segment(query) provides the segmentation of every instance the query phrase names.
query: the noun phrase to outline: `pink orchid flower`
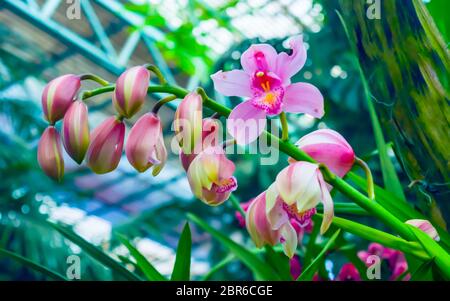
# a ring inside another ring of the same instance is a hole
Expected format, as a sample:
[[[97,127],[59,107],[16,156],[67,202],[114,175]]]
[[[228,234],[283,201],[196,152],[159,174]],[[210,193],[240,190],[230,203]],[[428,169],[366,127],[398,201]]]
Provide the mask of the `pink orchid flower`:
[[[234,108],[227,121],[227,127],[229,132],[236,140],[238,144],[244,145],[256,140],[265,128],[267,115],[271,116],[279,114],[283,111],[293,113],[306,113],[318,118],[322,117],[324,113],[323,96],[315,86],[307,83],[291,83],[291,77],[297,73],[304,66],[307,57],[302,35],[293,37],[290,41],[291,56],[284,52],[278,54],[272,46],[267,44],[254,44],[242,54],[241,59],[242,70],[234,70],[226,72],[220,71],[211,76],[216,90],[226,96],[238,96],[250,98]]]
[[[167,151],[164,144],[161,122],[158,116],[153,113],[148,113],[139,118],[139,119],[132,128],[128,137],[125,151],[129,162],[138,172],[143,172],[153,166],[152,176],[157,176],[164,166],[167,159]]]
[[[219,133],[221,133],[221,125],[218,119],[211,118],[205,118],[202,122],[202,134],[201,145],[194,147],[195,151],[191,153],[184,153],[183,149],[181,149],[179,155],[181,164],[183,168],[187,171],[191,162],[198,155],[197,151],[200,151],[212,146],[214,147],[220,145],[220,140]]]
[[[60,136],[58,132],[54,126],[49,126],[45,130],[40,139],[38,146],[38,162],[42,170],[50,177],[56,180],[61,180],[64,174],[64,163]]]
[[[56,78],[50,81],[45,87],[43,91],[41,101],[44,114],[45,118],[49,123],[53,124],[64,117],[64,115],[71,105],[81,85],[81,80],[79,76],[71,74],[67,74]]]
[[[273,246],[280,242],[280,235],[278,230],[273,230],[267,218],[266,213],[266,193],[264,192],[252,200],[246,212],[245,225],[249,234],[256,246],[256,247],[261,248],[265,245]]]
[[[421,230],[427,234],[433,239],[437,241],[441,240],[440,239],[439,235],[436,229],[428,220],[416,219],[412,219],[405,222],[405,223],[413,226]]]
[[[87,160],[87,164],[95,173],[100,174],[107,173],[116,169],[120,161],[122,154],[124,141],[125,129],[124,123],[115,116],[111,116],[102,123],[96,128],[93,131],[90,136],[91,142],[86,155]]]
[[[226,158],[223,148],[219,146],[215,147],[209,147],[199,153],[193,160],[189,166],[187,173],[190,186],[194,196],[210,206],[216,206],[221,204],[228,199],[232,191],[237,190],[237,183],[236,179],[233,175],[235,168],[235,166],[233,162]]]
[[[63,121],[63,131],[62,129],[64,147],[72,159],[79,164],[83,161],[89,145],[90,140],[90,136],[88,120],[88,107],[81,101],[74,101],[65,115]]]
[[[274,183],[270,186],[266,192],[266,213],[273,230],[280,230],[281,238],[286,255],[291,258],[294,254],[298,243],[298,236],[296,231],[291,222],[294,221],[301,227],[305,227],[311,222],[311,218],[316,212],[316,206],[321,202],[324,207],[324,215],[320,231],[323,235],[330,225],[334,215],[334,205],[326,184],[320,171],[317,164],[305,162],[295,162],[284,169],[279,173]]]
[[[355,154],[349,143],[336,131],[328,129],[321,129],[310,133],[302,137],[296,144],[297,147],[302,150],[319,163],[323,163],[334,173],[340,177],[342,177],[349,172],[353,165],[355,160]],[[290,163],[295,162],[294,158],[289,158]]]
[[[361,281],[361,277],[358,270],[356,268],[352,263],[347,263],[343,265],[336,278],[337,281]]]

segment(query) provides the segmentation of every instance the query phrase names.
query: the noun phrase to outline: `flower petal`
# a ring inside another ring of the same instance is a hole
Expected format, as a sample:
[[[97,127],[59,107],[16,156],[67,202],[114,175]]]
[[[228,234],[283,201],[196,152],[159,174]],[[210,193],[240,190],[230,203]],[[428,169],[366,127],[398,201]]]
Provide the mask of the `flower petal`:
[[[322,224],[321,223],[320,233],[323,234],[328,230],[329,226],[330,226],[334,216],[334,204],[326,184],[320,171],[319,170],[317,171],[319,182],[321,187],[322,195],[323,211],[324,209]]]
[[[317,118],[321,118],[324,114],[324,100],[322,95],[320,91],[314,86],[308,83],[295,83],[288,86],[285,91],[283,102],[283,109],[285,112],[296,113],[305,113]]]
[[[303,42],[303,35],[297,35],[299,36],[292,37],[289,42],[290,47],[292,50],[291,56],[284,52],[278,54],[276,64],[276,72],[281,78],[284,84],[290,84],[290,78],[297,73],[302,69],[306,61],[307,57],[306,49]]]
[[[285,223],[280,229],[280,234],[281,238],[280,239],[282,243],[285,254],[290,258],[292,258],[295,254],[295,252],[297,248],[298,243],[297,234],[295,230],[290,223]]]
[[[245,145],[250,143],[256,140],[264,130],[266,123],[266,111],[259,109],[252,105],[251,99],[240,104],[234,108],[227,120],[227,129],[231,136],[236,140],[237,144],[241,145]]]
[[[220,71],[210,76],[213,81],[215,90],[226,96],[233,96],[250,97],[252,96],[251,83],[251,79],[248,74],[241,70],[234,70],[226,72]]]
[[[260,71],[266,72],[269,71],[274,71],[276,67],[277,56],[277,52],[271,45],[267,44],[254,44],[247,49],[241,56],[241,64],[245,72],[250,75],[253,76],[255,72]]]

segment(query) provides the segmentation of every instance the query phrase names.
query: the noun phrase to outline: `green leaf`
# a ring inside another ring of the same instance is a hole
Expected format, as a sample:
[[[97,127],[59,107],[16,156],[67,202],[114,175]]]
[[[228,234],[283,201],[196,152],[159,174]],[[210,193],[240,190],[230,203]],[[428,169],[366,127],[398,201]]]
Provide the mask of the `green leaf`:
[[[45,275],[52,279],[60,281],[64,281],[68,280],[65,277],[58,273],[49,269],[46,267],[39,264],[20,255],[2,248],[0,248],[0,256],[8,257],[21,264]]]
[[[265,256],[267,260],[267,263],[275,270],[276,270],[283,280],[288,280],[288,281],[292,280],[292,276],[290,272],[290,268],[289,259],[284,253],[280,252],[276,252],[273,247],[266,245],[265,248]]]
[[[266,280],[281,280],[279,276],[276,271],[272,269],[256,255],[252,253],[244,247],[238,244],[226,236],[210,226],[205,222],[196,216],[192,214],[188,214],[188,218],[211,235],[220,242],[232,252],[243,263],[253,272],[260,278]]]
[[[359,62],[359,60],[355,46],[351,38],[345,22],[341,14],[337,11],[336,11],[344,29],[345,33],[353,51],[355,63],[359,72],[363,86],[366,103],[368,107],[370,117],[377,147],[380,158],[381,168],[383,177],[383,181],[386,189],[394,194],[404,202],[406,199],[402,187],[394,166],[388,155],[388,145],[386,144],[380,122],[377,115],[374,105],[372,101],[372,97],[367,79]]]
[[[67,227],[62,226],[51,222],[47,222],[49,225],[69,240],[77,245],[87,253],[94,258],[120,275],[124,278],[128,280],[137,281],[142,280],[133,273],[127,269],[120,263],[99,249],[94,245],[88,242],[77,234]]]
[[[206,275],[205,274],[201,280],[202,281],[206,281],[210,279],[215,273],[223,268],[231,262],[236,259],[235,255],[234,254],[230,254],[227,256],[210,269]]]
[[[186,223],[183,230],[178,244],[175,262],[171,278],[171,280],[176,281],[188,281],[190,278],[191,251],[192,242],[190,228],[188,223]]]
[[[434,257],[434,261],[439,270],[442,275],[446,280],[450,280],[450,255],[436,242],[424,232],[413,226],[408,225],[424,248],[428,253],[432,257]]]
[[[433,267],[435,264],[433,259],[430,260],[425,262],[421,265],[418,268],[412,275],[411,277],[411,281],[428,281],[433,280],[432,277],[432,273]]]
[[[326,254],[326,253],[331,247],[335,242],[337,238],[341,231],[339,228],[332,236],[318,255],[312,262],[301,274],[298,278],[297,281],[311,281],[315,273],[318,269],[320,263]]]
[[[121,235],[117,235],[117,237],[122,244],[128,249],[130,253],[136,261],[137,262],[137,266],[144,274],[148,280],[153,281],[163,281],[167,280],[164,276],[159,273],[156,269],[138,250],[129,242],[125,236]]]

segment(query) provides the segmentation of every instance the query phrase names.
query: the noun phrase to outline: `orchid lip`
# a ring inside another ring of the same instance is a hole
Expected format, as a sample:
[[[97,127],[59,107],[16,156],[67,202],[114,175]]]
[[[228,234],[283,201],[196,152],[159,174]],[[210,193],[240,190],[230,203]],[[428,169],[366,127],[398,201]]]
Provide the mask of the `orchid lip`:
[[[219,184],[213,184],[213,188],[215,192],[220,193],[231,192],[237,189],[237,181],[235,177],[230,177],[230,178],[220,181]]]
[[[283,208],[291,219],[293,219],[298,222],[301,227],[305,227],[306,226],[310,223],[311,219],[311,218],[316,212],[316,208],[313,208],[302,212],[298,212],[296,205],[297,204],[289,205],[283,202]]]

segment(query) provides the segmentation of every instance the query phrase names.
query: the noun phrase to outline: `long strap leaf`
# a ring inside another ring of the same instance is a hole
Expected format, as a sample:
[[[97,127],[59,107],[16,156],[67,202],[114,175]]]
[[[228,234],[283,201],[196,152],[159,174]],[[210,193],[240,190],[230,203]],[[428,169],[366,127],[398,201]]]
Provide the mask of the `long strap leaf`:
[[[191,253],[191,248],[192,244],[190,228],[188,223],[186,223],[180,237],[177,249],[176,258],[171,278],[171,280],[176,281],[188,281],[190,278]]]
[[[48,224],[66,238],[77,245],[82,249],[88,254],[106,266],[110,268],[125,279],[135,281],[140,281],[141,279],[136,275],[127,269],[121,264],[105,253],[99,249],[94,245],[90,243],[70,229],[66,227],[50,222]]]
[[[47,276],[52,279],[60,281],[66,281],[67,279],[63,276],[57,272],[53,271],[46,267],[39,264],[16,253],[7,250],[2,248],[0,248],[0,256],[8,257],[19,263],[43,274]]]
[[[137,266],[144,274],[147,278],[148,280],[153,281],[166,281],[167,279],[157,271],[157,269],[146,259],[144,255],[143,255],[122,235],[117,235],[117,237],[122,244],[128,249],[130,253],[136,261],[137,262]]]
[[[272,269],[256,255],[251,252],[244,247],[238,244],[226,236],[210,226],[205,222],[196,216],[192,214],[188,214],[188,218],[200,227],[209,233],[226,247],[243,263],[261,279],[268,280],[281,280],[278,274]]]

